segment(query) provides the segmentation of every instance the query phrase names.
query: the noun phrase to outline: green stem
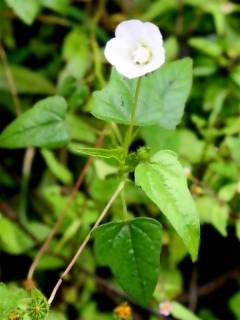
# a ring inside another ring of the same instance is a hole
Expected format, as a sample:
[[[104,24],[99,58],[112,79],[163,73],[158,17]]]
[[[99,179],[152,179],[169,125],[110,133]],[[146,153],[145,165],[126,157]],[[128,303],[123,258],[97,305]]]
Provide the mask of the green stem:
[[[125,154],[127,155],[129,148],[130,145],[132,141],[132,136],[134,124],[134,121],[137,109],[140,92],[140,89],[142,77],[139,77],[137,81],[136,88],[133,105],[132,108],[131,113],[130,124],[127,132],[125,137],[124,146]]]
[[[122,180],[124,184],[124,186],[121,192],[121,200],[123,208],[123,212],[124,218],[126,221],[128,218],[128,212],[125,196],[125,190],[126,178],[125,178]]]

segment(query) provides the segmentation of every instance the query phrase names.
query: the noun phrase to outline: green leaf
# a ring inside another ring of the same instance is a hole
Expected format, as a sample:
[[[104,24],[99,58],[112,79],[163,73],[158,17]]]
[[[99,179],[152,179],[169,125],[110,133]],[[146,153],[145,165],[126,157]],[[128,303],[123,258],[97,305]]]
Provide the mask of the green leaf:
[[[183,281],[181,273],[177,268],[162,268],[160,274],[158,282],[158,284],[154,293],[154,297],[155,297],[157,301],[162,301],[171,300],[175,298],[180,295],[183,289]]]
[[[56,148],[67,144],[70,138],[68,129],[64,120],[67,112],[67,105],[65,100],[59,96],[54,96],[42,100],[36,103],[33,108],[23,113],[6,128],[5,129],[0,136],[0,148],[23,148],[31,146],[51,148]]]
[[[42,5],[59,13],[65,14],[67,10],[70,3],[70,1],[68,0],[40,0],[41,5]]]
[[[61,181],[66,184],[71,184],[73,180],[73,176],[71,172],[61,163],[58,160],[55,156],[54,153],[46,149],[42,149],[41,152],[42,155],[49,169],[55,177],[56,177]]]
[[[220,200],[227,202],[231,201],[235,194],[236,194],[238,185],[236,184],[238,183],[230,183],[225,185],[219,190],[218,195]]]
[[[152,296],[154,290],[157,283],[159,268],[160,251],[161,241],[161,226],[159,222],[155,220],[147,218],[136,218],[136,219],[126,222],[104,224],[95,230],[93,234],[95,241],[95,250],[98,262],[103,265],[108,265],[124,290],[137,302],[142,305],[147,305]]]
[[[29,69],[24,67],[18,66],[10,65],[10,70],[14,79],[18,93],[23,94],[39,94],[50,95],[54,94],[55,90],[54,85],[50,81],[40,74]],[[5,71],[1,63],[0,65],[0,89],[6,91],[10,91],[9,85],[5,75]]]
[[[67,123],[70,131],[71,139],[72,140],[77,140],[91,144],[94,144],[96,141],[96,135],[97,131],[89,125],[86,119],[83,119],[73,114],[68,114],[66,118]]]
[[[164,128],[170,129],[174,129],[180,121],[182,117],[186,101],[190,91],[192,82],[192,62],[190,58],[186,58],[181,60],[165,64],[158,70],[148,75],[143,77],[141,85],[134,125],[141,126],[146,126],[156,124]],[[129,125],[131,117],[131,110],[134,99],[137,79],[130,80],[125,78],[113,68],[109,84],[102,91],[97,91],[93,94],[94,104],[92,112],[94,116],[100,119]]]
[[[0,302],[1,300],[0,307],[0,318],[1,320],[10,319],[9,316],[11,314],[15,311],[19,314],[20,312],[20,307],[24,306],[27,300],[28,296],[28,292],[25,290],[21,288],[19,288],[15,285],[12,284],[8,285],[3,284],[5,283],[0,283]]]
[[[200,217],[203,222],[212,224],[223,236],[227,236],[227,226],[229,214],[230,209],[229,208],[227,204],[221,203],[216,199],[212,197],[208,196],[204,196],[196,199],[196,203],[199,213]]]
[[[218,42],[212,39],[210,39],[199,37],[192,37],[189,41],[189,45],[198,50],[212,57],[219,57],[222,53],[223,50]]]
[[[200,318],[196,316],[188,309],[182,305],[176,302],[171,302],[171,314],[175,319],[182,320],[201,320]]]
[[[240,292],[239,292],[235,294],[230,298],[229,303],[229,307],[231,311],[234,315],[236,320],[240,320],[240,307],[239,309],[240,303]]]
[[[90,156],[101,158],[113,158],[118,161],[121,161],[123,157],[124,151],[123,152],[122,148],[109,149],[99,148],[90,148],[84,147],[78,144],[74,143],[73,143],[69,145],[69,150],[74,153],[76,154]]]
[[[236,229],[236,235],[239,240],[240,240],[240,220],[236,221],[235,227]]]
[[[71,75],[77,79],[81,79],[85,74],[89,68],[91,64],[91,54],[89,46],[89,36],[85,33],[83,29],[79,28],[75,28],[65,37],[63,47],[63,51],[62,55],[66,63],[65,69],[63,71],[62,76],[65,77]]]
[[[37,15],[40,8],[40,5],[39,0],[28,0],[24,1],[20,0],[5,0],[9,7],[13,9],[13,10],[20,19],[27,24],[30,25],[32,24],[34,20]]]
[[[50,311],[50,312],[46,320],[67,320],[67,319],[63,314],[58,312]]]
[[[176,8],[176,4],[174,0],[162,0],[160,1],[154,1],[149,7],[143,15],[143,20],[149,21],[152,20],[157,17]]]
[[[143,190],[147,195],[160,209],[172,225],[182,239],[192,258],[195,262],[198,252],[200,232],[199,219],[194,202],[188,188],[186,179],[182,167],[178,161],[175,153],[168,151],[160,151],[153,156],[149,162],[140,163],[136,168],[135,173],[135,180],[137,185],[140,185]]]
[[[8,253],[13,254],[20,254],[24,253],[34,246],[34,244],[33,240],[28,237],[19,227],[12,222],[5,218],[1,216],[0,217],[0,245],[1,251],[3,250]]]

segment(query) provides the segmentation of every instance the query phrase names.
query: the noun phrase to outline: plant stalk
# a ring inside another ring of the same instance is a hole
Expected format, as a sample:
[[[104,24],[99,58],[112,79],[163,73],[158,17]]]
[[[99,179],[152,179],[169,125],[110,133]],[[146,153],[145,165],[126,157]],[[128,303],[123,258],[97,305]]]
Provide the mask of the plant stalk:
[[[140,92],[141,83],[142,77],[139,77],[137,81],[136,88],[133,105],[131,111],[130,124],[127,131],[125,138],[124,145],[125,154],[127,155],[129,148],[130,145],[132,141],[132,137],[134,124],[134,121],[137,109]]]
[[[56,284],[48,300],[49,305],[51,305],[54,299],[59,288],[64,280],[64,279],[69,273],[73,267],[79,257],[82,253],[84,249],[89,241],[91,237],[91,233],[97,228],[102,221],[106,215],[108,211],[124,187],[124,182],[121,182],[115,191],[107,204],[98,218],[93,227],[89,232],[80,246],[76,253],[63,273]]]

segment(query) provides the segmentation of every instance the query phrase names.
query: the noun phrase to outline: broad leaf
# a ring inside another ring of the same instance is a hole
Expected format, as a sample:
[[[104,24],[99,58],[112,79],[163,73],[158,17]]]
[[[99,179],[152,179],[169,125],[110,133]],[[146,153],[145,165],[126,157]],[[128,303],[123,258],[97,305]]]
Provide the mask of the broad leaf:
[[[31,146],[51,148],[63,146],[63,145],[67,144],[70,138],[68,129],[64,119],[67,111],[67,106],[66,102],[62,97],[54,96],[55,97],[50,97],[40,101],[33,106],[33,108],[25,112],[15,120],[4,130],[0,136],[0,148],[22,148]]]
[[[30,25],[34,22],[33,21],[37,15],[40,8],[40,5],[39,0],[24,0],[26,1],[20,0],[6,0],[6,2],[13,10],[19,18],[27,24]]]
[[[182,167],[178,161],[175,153],[168,151],[160,151],[153,156],[149,162],[140,163],[135,170],[135,180],[137,185],[140,185],[143,190],[148,196],[160,209],[175,229],[182,239],[191,255],[193,260],[196,260],[198,252],[199,242],[199,219],[194,202],[188,188],[186,179]]]
[[[124,290],[137,302],[143,305],[147,305],[152,296],[154,290],[157,283],[158,277],[160,256],[161,236],[161,226],[159,222],[155,220],[147,218],[137,218],[128,222],[112,223],[105,224],[96,229],[93,235],[95,239],[95,249],[98,262],[103,265],[108,265]]]
[[[69,145],[69,147],[70,151],[76,154],[90,156],[101,158],[113,158],[118,161],[121,161],[123,157],[124,153],[122,149],[120,148],[111,149],[97,148],[92,148],[84,147],[79,144],[75,143],[73,143]]]
[[[145,126],[156,124],[164,128],[170,129],[174,129],[180,121],[182,117],[186,101],[190,91],[192,80],[192,60],[186,57],[185,59],[165,64],[158,70],[142,78],[140,91],[134,125]],[[100,119],[125,124],[129,124],[131,116],[131,110],[135,94],[137,79],[129,80],[120,75],[114,68],[109,83],[103,90],[94,92],[94,98],[93,115]]]

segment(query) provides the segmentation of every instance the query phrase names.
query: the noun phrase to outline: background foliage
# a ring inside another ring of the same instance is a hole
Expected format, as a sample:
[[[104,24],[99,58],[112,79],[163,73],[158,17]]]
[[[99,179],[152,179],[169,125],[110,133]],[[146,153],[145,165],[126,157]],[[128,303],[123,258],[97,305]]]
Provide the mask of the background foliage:
[[[134,319],[154,319],[153,310],[158,310],[159,301],[174,300],[172,307],[172,317],[185,320],[240,319],[239,277],[240,273],[239,243],[240,235],[240,69],[240,6],[237,1],[208,0],[107,1],[33,0],[23,1],[11,0],[0,0],[0,85],[1,131],[21,113],[27,111],[34,120],[34,125],[26,120],[16,127],[21,127],[20,132],[12,125],[0,138],[0,187],[0,216],[1,280],[7,284],[0,286],[0,319],[7,319],[15,306],[27,308],[30,317],[35,303],[40,303],[43,314],[47,303],[39,291],[27,292],[21,288],[32,259],[36,256],[39,245],[46,237],[65,206],[74,184],[84,167],[87,157],[76,153],[74,148],[63,147],[70,139],[80,143],[82,147],[93,147],[104,131],[104,147],[114,144],[112,132],[118,130],[113,126],[104,127],[103,121],[95,119],[90,113],[92,106],[91,92],[104,87],[111,71],[102,54],[102,49],[112,33],[117,23],[128,18],[136,18],[152,21],[159,26],[164,36],[168,61],[190,56],[194,63],[194,82],[183,120],[174,131],[153,126],[140,129],[132,150],[147,143],[153,152],[163,149],[175,151],[183,165],[202,222],[202,236],[199,260],[193,265],[187,255],[186,250],[163,216],[164,227],[161,272],[151,309],[142,309],[134,305]],[[88,231],[116,187],[118,181],[112,176],[116,171],[116,163],[106,157],[94,160],[88,170],[84,182],[70,207],[57,235],[51,243],[50,250],[40,261],[35,277],[38,287],[48,296],[60,273]],[[108,268],[99,266],[92,245],[89,245],[58,296],[54,308],[48,319],[113,319],[114,308],[120,303],[129,299],[119,290]],[[160,213],[156,206],[129,183],[125,194],[132,217],[146,216],[159,219]],[[111,212],[114,221],[122,216],[122,204],[117,200]],[[36,102],[53,95],[62,96],[67,100],[68,110],[63,97],[47,98],[54,99],[55,110],[49,110],[46,101]],[[48,112],[55,129],[49,133],[42,107]],[[28,127],[29,136],[22,135]],[[193,313],[183,308],[182,304],[191,309]]]

